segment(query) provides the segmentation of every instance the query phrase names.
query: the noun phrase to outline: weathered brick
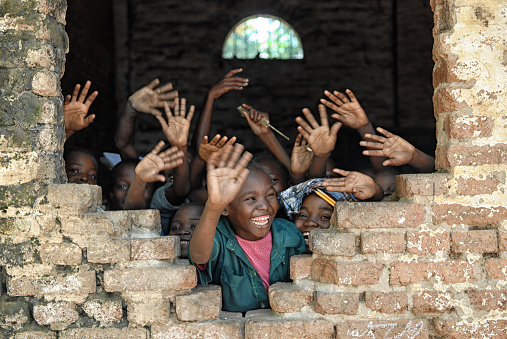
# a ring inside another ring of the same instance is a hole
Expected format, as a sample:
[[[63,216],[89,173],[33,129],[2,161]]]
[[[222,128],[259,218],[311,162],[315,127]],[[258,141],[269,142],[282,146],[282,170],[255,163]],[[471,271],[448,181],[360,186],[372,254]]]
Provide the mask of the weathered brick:
[[[121,300],[105,299],[100,299],[96,298],[94,299],[88,300],[84,303],[82,307],[86,314],[90,317],[102,323],[118,322],[122,320],[123,314],[122,304]]]
[[[245,328],[245,339],[264,338],[264,337],[290,339],[291,338],[302,338],[306,339],[313,338],[317,339],[334,338],[334,328],[333,323],[327,320],[319,319],[281,319],[274,318],[268,319],[251,320],[246,323]]]
[[[175,296],[176,315],[179,321],[200,321],[204,320],[215,319],[219,317],[222,304],[222,295],[220,286],[212,285],[206,286],[197,286],[188,294]]]
[[[132,226],[134,226],[143,229],[152,230],[156,231],[156,234],[161,234],[161,226],[160,211],[157,209],[145,209],[141,210],[129,210],[128,212],[131,218]]]
[[[4,302],[0,302],[0,328],[9,328],[18,329],[30,321],[30,314],[28,304],[23,302],[13,301],[8,301]]]
[[[447,83],[458,82],[459,80],[455,70],[456,65],[458,57],[454,55],[451,55],[450,58],[441,60],[435,64],[433,71],[433,87],[436,88],[443,83]]]
[[[167,265],[169,264],[156,267],[138,267],[110,269],[104,272],[104,289],[108,292],[113,292],[159,290],[189,290],[197,285],[197,277],[194,266],[188,265]]]
[[[121,260],[130,260],[131,255],[130,250],[130,240],[117,240],[111,241],[99,239],[95,242],[89,242],[87,249],[87,256],[88,262],[92,263],[111,264],[119,262]]]
[[[478,275],[476,271],[478,268],[466,261],[452,260],[454,261],[432,262],[423,261],[415,262],[395,262],[391,265],[390,284],[393,285],[407,285],[413,283],[431,280],[429,279],[435,278],[440,280],[445,283],[453,284],[476,280]]]
[[[36,262],[36,252],[37,246],[32,242],[22,242],[20,243],[5,243],[1,245],[2,247],[0,251],[0,266],[13,265],[23,265]],[[2,219],[0,219],[0,230],[2,229],[1,225]]]
[[[419,231],[417,232],[407,232],[407,252],[413,254],[422,255],[435,254],[440,251],[441,251],[445,254],[449,253],[450,249],[450,233],[447,231]]]
[[[424,291],[418,294],[413,295],[413,311],[415,314],[432,313],[442,313],[450,311],[454,308],[451,302],[454,298],[454,295],[448,292],[442,292],[444,293],[428,291]]]
[[[500,232],[499,235],[499,250],[502,251],[507,251],[507,232]]]
[[[335,214],[334,223],[338,229],[350,229],[355,228],[359,229],[380,228],[412,228],[418,227],[424,220],[425,215],[424,206],[419,204],[396,202],[338,202],[335,209]]]
[[[378,283],[382,271],[385,266],[381,264],[368,262],[364,261],[360,262],[339,262],[330,260],[316,259],[312,262],[311,275],[312,280],[339,285],[373,285]]]
[[[32,89],[34,93],[43,96],[47,96],[51,97],[60,95],[59,84],[59,78],[56,73],[47,71],[42,71],[35,73],[32,82]]]
[[[80,247],[75,244],[71,243],[43,243],[39,248],[39,252],[41,260],[46,263],[58,265],[77,265],[81,263],[82,259],[82,251]]]
[[[148,331],[144,328],[139,328],[129,327],[120,329],[118,328],[80,328],[70,329],[60,332],[59,338],[64,339],[80,339],[84,338],[91,339],[104,339],[117,338],[140,339],[148,339]]]
[[[455,232],[451,233],[452,241],[452,251],[456,253],[463,253],[467,252],[478,253],[495,253],[498,251],[497,234],[495,230],[473,230],[475,231],[461,232]]]
[[[295,281],[302,279],[309,278],[311,271],[312,260],[312,255],[296,255],[291,257],[290,262],[290,278]]]
[[[41,325],[51,325],[51,328],[54,329],[61,330],[65,328],[69,325],[77,321],[79,316],[74,304],[63,302],[53,302],[51,303],[34,305],[33,312],[33,316],[37,323]]]
[[[396,175],[395,179],[396,193],[397,197],[427,196],[435,196],[447,194],[449,191],[449,182],[450,178],[449,174],[443,173],[433,173],[429,174],[412,174]]]
[[[361,247],[362,253],[366,254],[387,253],[401,253],[405,252],[405,234],[403,233],[372,232],[363,232],[361,236]]]
[[[494,122],[492,117],[479,115],[467,114],[452,114],[448,116],[444,122],[444,129],[450,139],[483,138],[490,137],[492,134],[492,130],[494,126]]]
[[[507,259],[488,259],[485,263],[485,269],[487,278],[498,279],[507,279]]]
[[[438,336],[450,339],[464,339],[487,338],[505,338],[505,330],[507,327],[507,320],[486,320],[483,322],[466,323],[453,321],[448,321],[440,319],[436,319],[434,322],[435,331]]]
[[[279,313],[288,313],[300,311],[303,307],[309,305],[312,300],[312,294],[308,291],[303,290],[299,288],[295,285],[291,283],[286,283],[280,282],[274,284],[269,287],[269,300],[272,310]]]
[[[154,239],[131,239],[131,260],[165,260],[172,261],[180,255],[180,246],[179,237],[175,236],[168,237],[162,237]]]
[[[507,290],[468,290],[467,294],[470,300],[470,303],[475,310],[482,310],[486,311],[497,310],[503,311],[507,310]]]
[[[490,194],[498,190],[499,180],[495,176],[491,175],[483,179],[468,178],[458,177],[456,191],[458,195],[469,195]]]
[[[151,326],[151,339],[167,339],[190,338],[231,338],[231,339],[235,338],[239,339],[242,338],[241,331],[241,321],[221,320],[216,320],[203,323],[176,323]]]
[[[171,303],[169,294],[150,291],[146,292],[128,293],[126,297],[127,311],[127,319],[130,325],[139,326],[147,326],[165,324],[169,322],[171,318]]]
[[[403,313],[407,310],[408,306],[408,298],[406,292],[392,292],[388,293],[378,292],[366,292],[365,297],[365,303],[366,307],[376,312],[381,313],[396,314]]]
[[[355,248],[355,235],[352,233],[344,233],[331,230],[318,230],[310,232],[309,241],[310,249],[314,254],[349,256],[354,256],[356,251]]]
[[[79,213],[92,211],[96,211],[99,209],[102,202],[102,191],[100,186],[96,185],[63,184],[53,184],[48,186],[48,194],[47,196],[50,204],[56,209],[63,209],[67,212],[72,212]]]
[[[458,204],[440,204],[433,207],[433,223],[436,224],[446,223],[450,225],[457,224],[461,225],[482,226],[497,225],[501,223],[502,221],[507,219],[507,208],[503,206],[480,207],[476,207]]]
[[[435,116],[437,117],[440,113],[456,111],[465,108],[469,107],[467,103],[459,97],[459,93],[462,88],[457,86],[443,86],[435,90],[433,97],[433,103]]]
[[[380,320],[362,321],[358,320],[350,321],[336,325],[336,338],[344,339],[367,338],[400,338],[423,339],[428,339],[428,325],[426,320],[416,319],[410,320]]]
[[[14,336],[14,339],[55,339],[57,338],[57,334],[56,332],[52,332],[49,330],[32,331],[28,330],[28,331],[17,332]]]
[[[507,144],[502,143],[498,143],[492,146],[488,145],[482,146],[470,144],[459,143],[457,144],[450,144],[443,146],[437,146],[436,151],[436,169],[447,170],[453,167],[460,166],[498,165],[507,163]]]
[[[324,292],[316,291],[315,294],[315,311],[322,314],[343,314],[352,315],[356,314],[359,306],[359,294],[357,293]]]

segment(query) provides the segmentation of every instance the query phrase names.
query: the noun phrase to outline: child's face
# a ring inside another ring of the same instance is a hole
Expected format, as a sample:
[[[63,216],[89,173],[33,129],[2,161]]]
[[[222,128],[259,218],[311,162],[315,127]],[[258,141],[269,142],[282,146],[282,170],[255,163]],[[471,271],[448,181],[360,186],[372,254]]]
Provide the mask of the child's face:
[[[110,198],[114,209],[124,210],[124,206],[125,198],[129,188],[135,176],[135,164],[122,166],[116,173],[116,177],[113,182],[111,187]]]
[[[306,239],[310,231],[317,228],[326,229],[330,228],[330,222],[333,211],[333,207],[315,194],[313,193],[303,199],[301,208],[296,218],[295,223],[297,227],[303,234]]]
[[[249,241],[261,239],[269,233],[272,222],[278,210],[278,203],[275,190],[272,185],[270,177],[264,171],[255,170],[251,170],[247,178],[236,197],[226,208],[223,214],[227,216],[236,235]]]
[[[81,152],[74,152],[70,154],[65,163],[65,167],[68,180],[69,183],[86,184],[97,185],[97,170],[95,162],[88,154]]]
[[[170,230],[169,235],[174,236],[180,236],[181,252],[181,258],[188,258],[188,245],[193,233],[196,226],[203,211],[203,206],[184,206],[177,211],[173,218],[170,226]]]
[[[272,185],[276,192],[278,194],[284,190],[288,188],[287,180],[286,179],[283,172],[275,165],[270,162],[265,161],[267,162],[260,162],[259,164],[268,174],[271,180]]]

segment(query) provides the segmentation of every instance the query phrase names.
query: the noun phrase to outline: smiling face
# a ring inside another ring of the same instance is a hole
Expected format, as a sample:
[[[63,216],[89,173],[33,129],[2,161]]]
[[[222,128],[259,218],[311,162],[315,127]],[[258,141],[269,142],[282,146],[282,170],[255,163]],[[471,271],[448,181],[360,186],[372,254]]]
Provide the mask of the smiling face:
[[[188,258],[188,248],[189,242],[191,238],[195,228],[203,211],[204,207],[199,205],[188,205],[190,206],[185,206],[179,209],[173,217],[170,225],[170,229],[169,236],[180,236],[181,252],[181,258]]]
[[[123,210],[124,206],[125,198],[129,188],[135,176],[135,164],[130,164],[122,167],[117,171],[115,176],[113,180],[110,194],[110,198],[112,205],[113,209]]]
[[[315,194],[313,193],[303,199],[302,205],[294,223],[303,234],[306,240],[307,239],[310,231],[317,228],[324,229],[328,229],[330,226],[330,222],[333,211],[333,207]]]
[[[251,241],[261,239],[269,233],[272,222],[278,210],[278,203],[275,190],[272,185],[270,177],[263,170],[251,169],[249,174],[240,191],[233,201],[227,206],[223,214],[227,216],[236,235],[246,240]]]
[[[89,155],[83,152],[75,151],[68,156],[65,161],[65,167],[68,180],[69,183],[86,184],[97,185],[97,165],[93,158]]]

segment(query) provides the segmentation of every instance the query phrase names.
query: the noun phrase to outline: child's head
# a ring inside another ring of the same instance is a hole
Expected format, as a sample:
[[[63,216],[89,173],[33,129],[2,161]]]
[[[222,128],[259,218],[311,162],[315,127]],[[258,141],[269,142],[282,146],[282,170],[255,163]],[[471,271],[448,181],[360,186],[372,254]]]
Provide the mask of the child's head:
[[[334,207],[332,206],[314,193],[311,193],[303,199],[300,210],[296,217],[294,222],[298,229],[302,232],[304,236],[309,234],[310,231],[317,228],[324,229],[328,229],[330,226],[330,222]]]
[[[290,175],[288,171],[283,165],[283,164],[270,155],[266,155],[256,158],[256,161],[269,176],[271,179],[272,184],[277,194],[289,187],[289,181]]]
[[[173,236],[180,236],[181,252],[181,258],[188,258],[188,246],[194,230],[200,218],[204,208],[204,204],[200,203],[192,202],[182,206],[174,215],[171,220],[170,227],[170,231],[168,235]]]
[[[248,167],[250,171],[247,178],[235,198],[224,210],[223,215],[229,219],[233,231],[240,237],[246,240],[257,240],[262,238],[269,233],[273,220],[278,210],[278,204],[276,192],[269,176],[257,163],[251,162]]]
[[[389,196],[387,195],[392,195],[395,191],[395,175],[400,174],[395,171],[391,169],[385,169],[378,173],[374,176],[374,181],[381,187],[384,192],[384,195]]]
[[[111,172],[110,179],[110,191],[109,193],[110,209],[116,210],[120,210],[124,209],[124,203],[126,195],[131,184],[135,176],[135,168],[140,160],[131,158],[130,159],[126,159],[120,162],[114,166]]]
[[[97,185],[98,164],[92,153],[87,150],[79,148],[75,148],[66,151],[64,155],[65,164],[65,168],[68,180],[69,183]]]

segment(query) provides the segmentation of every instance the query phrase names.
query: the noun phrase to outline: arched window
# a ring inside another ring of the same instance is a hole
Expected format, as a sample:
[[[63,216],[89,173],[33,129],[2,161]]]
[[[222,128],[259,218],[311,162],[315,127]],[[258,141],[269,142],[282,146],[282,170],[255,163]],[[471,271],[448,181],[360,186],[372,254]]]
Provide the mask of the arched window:
[[[222,55],[224,59],[231,59],[235,58],[242,59],[253,59],[257,58],[266,59],[302,59],[304,55],[301,41],[298,35],[295,31],[288,23],[281,19],[270,15],[254,15],[246,18],[242,20],[231,29],[224,43],[223,48]]]

